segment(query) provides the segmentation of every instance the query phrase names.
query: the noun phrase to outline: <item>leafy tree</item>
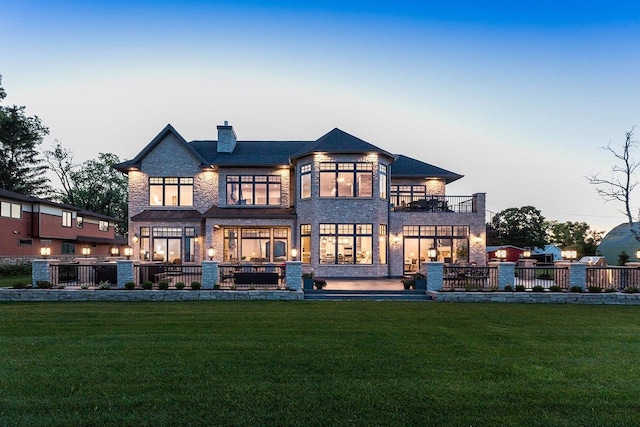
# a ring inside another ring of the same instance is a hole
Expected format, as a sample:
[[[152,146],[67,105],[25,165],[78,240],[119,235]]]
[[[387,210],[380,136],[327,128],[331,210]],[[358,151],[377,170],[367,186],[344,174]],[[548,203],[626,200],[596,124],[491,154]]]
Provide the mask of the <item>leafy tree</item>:
[[[603,237],[604,232],[592,230],[588,224],[584,222],[563,222],[551,221],[549,231],[549,242],[564,248],[571,248],[576,250],[579,256],[596,254],[597,248]]]
[[[61,182],[62,189],[56,191],[56,199],[63,203],[69,204],[98,213],[120,219],[123,222],[116,226],[116,232],[121,235],[125,235],[127,228],[128,209],[127,200],[128,183],[126,177],[111,166],[121,162],[117,155],[110,153],[100,153],[97,159],[86,161],[79,165],[73,163],[73,153],[56,141],[56,145],[51,150],[45,151],[45,156],[49,165],[49,169],[53,171]]]
[[[5,189],[24,194],[39,196],[47,195],[50,190],[49,180],[45,174],[46,167],[36,148],[48,133],[48,128],[43,125],[40,119],[36,116],[31,117],[26,115],[24,106],[11,105],[13,106],[0,106],[0,183]],[[0,101],[6,97],[6,91],[0,86]]]
[[[501,245],[508,244],[520,247],[544,247],[547,242],[547,237],[548,223],[539,210],[532,206],[524,206],[520,208],[509,208],[495,214],[488,226],[491,230],[487,232],[489,245]]]

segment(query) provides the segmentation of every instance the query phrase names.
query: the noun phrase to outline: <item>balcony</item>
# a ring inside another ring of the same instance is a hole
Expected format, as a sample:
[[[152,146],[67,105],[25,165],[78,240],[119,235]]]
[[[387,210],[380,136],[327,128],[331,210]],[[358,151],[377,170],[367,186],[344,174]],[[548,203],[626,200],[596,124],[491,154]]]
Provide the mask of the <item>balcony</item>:
[[[392,205],[393,212],[441,212],[464,213],[477,213],[477,197],[475,194],[470,196],[428,196],[425,198],[410,200],[400,200],[400,204],[396,206]]]

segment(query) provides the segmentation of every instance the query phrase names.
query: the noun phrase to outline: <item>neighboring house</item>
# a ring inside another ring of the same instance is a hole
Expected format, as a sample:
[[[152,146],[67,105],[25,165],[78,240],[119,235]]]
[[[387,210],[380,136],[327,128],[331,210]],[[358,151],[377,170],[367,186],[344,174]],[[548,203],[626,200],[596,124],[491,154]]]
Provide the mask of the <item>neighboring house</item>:
[[[558,261],[563,259],[561,255],[562,251],[561,248],[554,244],[548,244],[543,248],[537,248],[537,247],[532,250],[532,258],[536,259],[541,262],[551,262]]]
[[[89,248],[91,256],[106,256],[114,242],[114,227],[117,219],[81,209],[77,207],[58,203],[48,200],[0,189],[0,256],[20,258],[39,257],[41,247],[49,247],[51,256],[83,256],[82,248]]]
[[[333,130],[314,141],[238,141],[234,129],[226,123],[218,128],[218,141],[186,141],[171,125],[167,125],[135,158],[114,166],[129,177],[129,236],[134,248],[134,258],[151,261],[200,263],[205,258],[208,247],[216,248],[216,260],[223,262],[283,262],[291,259],[291,249],[297,249],[298,259],[322,277],[393,277],[417,271],[427,259],[428,248],[437,248],[437,261],[485,264],[485,193],[466,196],[446,196],[445,186],[463,176],[405,156],[393,154],[338,129]]]

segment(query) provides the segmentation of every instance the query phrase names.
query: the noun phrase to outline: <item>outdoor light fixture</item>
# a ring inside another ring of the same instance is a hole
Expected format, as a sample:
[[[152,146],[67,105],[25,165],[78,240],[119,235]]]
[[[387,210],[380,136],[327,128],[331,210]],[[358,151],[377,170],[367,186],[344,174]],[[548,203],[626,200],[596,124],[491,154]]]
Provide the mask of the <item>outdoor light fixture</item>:
[[[502,261],[506,259],[507,257],[507,253],[506,249],[499,249],[495,251],[495,253],[496,257]]]
[[[110,252],[112,256],[118,256],[119,254],[119,247],[114,245],[110,248]]]
[[[481,244],[482,242],[482,237],[479,235],[475,237],[475,243],[477,244]]]
[[[46,259],[51,253],[50,247],[41,247],[40,252],[41,256]]]
[[[199,238],[198,234],[196,234],[194,239],[195,243],[198,243],[199,242]]]
[[[208,256],[210,261],[212,261],[216,254],[216,251],[214,247],[212,246],[210,246],[207,251],[207,256]]]
[[[394,244],[396,244],[396,245],[400,243],[401,239],[401,238],[399,234],[395,234],[394,239]]]
[[[427,251],[427,254],[430,260],[431,261],[435,261],[435,260],[437,256],[437,251],[434,247],[430,247]]]
[[[136,234],[135,233],[132,239],[133,243],[137,243],[139,239],[138,235]]]
[[[562,250],[561,253],[562,258],[567,259],[571,262],[577,258],[577,254],[576,250]]]
[[[531,256],[531,252],[529,248],[525,248],[525,249],[522,254],[523,258],[530,258]]]
[[[295,261],[297,257],[297,250],[296,248],[292,248],[291,253],[292,260]]]
[[[640,260],[640,250],[639,248],[636,252],[636,259],[639,260]]]
[[[86,257],[90,254],[90,248],[88,247],[83,247],[82,250],[82,254],[85,258]]]
[[[124,249],[124,254],[128,260],[130,259],[133,253],[133,248],[130,246],[125,246]]]

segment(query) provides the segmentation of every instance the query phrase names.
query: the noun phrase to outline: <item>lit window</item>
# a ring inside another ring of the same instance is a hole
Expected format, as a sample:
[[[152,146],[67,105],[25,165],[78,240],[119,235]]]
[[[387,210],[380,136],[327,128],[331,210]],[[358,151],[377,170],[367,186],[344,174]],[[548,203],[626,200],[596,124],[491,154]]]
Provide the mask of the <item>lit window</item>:
[[[281,177],[278,175],[249,175],[245,176],[231,175],[226,177],[227,189],[227,205],[258,205],[279,206],[281,203]]]
[[[9,218],[20,219],[21,217],[21,205],[19,204],[7,202],[0,202],[0,216]]]
[[[62,226],[65,227],[71,227],[72,225],[72,213],[67,211],[63,211],[62,214]]]
[[[161,177],[151,177],[149,180],[149,206],[193,206],[193,178]]]
[[[301,166],[300,172],[301,174],[301,199],[311,198],[311,164],[306,164]]]
[[[356,163],[348,162],[342,163],[328,162],[320,163],[320,197],[352,197],[365,198],[372,197],[373,165],[369,163]]]
[[[99,220],[99,230],[102,231],[108,231],[109,229],[109,225],[108,221]]]

